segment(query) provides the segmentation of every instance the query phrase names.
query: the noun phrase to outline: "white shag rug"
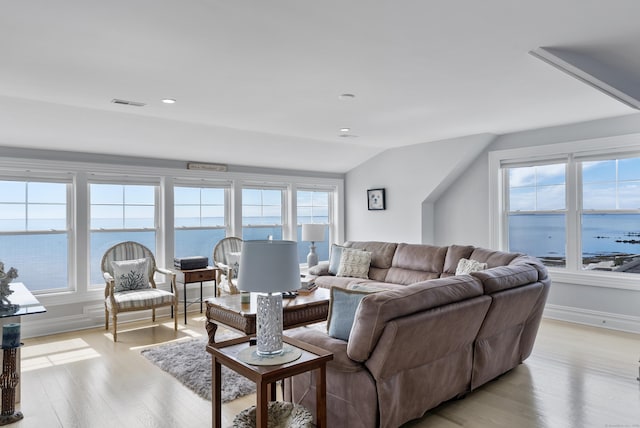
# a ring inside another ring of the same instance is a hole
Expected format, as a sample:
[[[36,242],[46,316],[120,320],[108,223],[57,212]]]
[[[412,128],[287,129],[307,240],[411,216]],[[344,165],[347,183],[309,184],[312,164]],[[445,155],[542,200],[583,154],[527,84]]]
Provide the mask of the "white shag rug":
[[[212,371],[211,356],[206,350],[207,338],[197,338],[188,340],[161,345],[141,351],[142,355],[160,368],[173,376],[204,399],[211,400],[211,375]],[[222,376],[222,390],[221,399],[224,403],[255,392],[255,383],[240,375],[224,366],[223,365],[221,370]],[[229,338],[215,338],[217,342]]]

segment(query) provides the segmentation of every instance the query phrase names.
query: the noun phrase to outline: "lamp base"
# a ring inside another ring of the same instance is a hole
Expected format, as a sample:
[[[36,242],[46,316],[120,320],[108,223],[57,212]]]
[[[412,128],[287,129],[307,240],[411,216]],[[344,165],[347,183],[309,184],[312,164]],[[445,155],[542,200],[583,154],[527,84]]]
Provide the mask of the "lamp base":
[[[257,295],[257,312],[256,317],[257,329],[257,355],[262,356],[276,355],[283,353],[283,345],[282,334],[283,330],[282,301],[282,297],[281,293],[273,293],[263,294],[261,293]]]
[[[310,251],[308,255],[307,256],[307,263],[308,267],[312,267],[317,265],[319,263],[318,258],[318,256],[315,251],[316,247],[313,242],[311,246],[310,244]]]

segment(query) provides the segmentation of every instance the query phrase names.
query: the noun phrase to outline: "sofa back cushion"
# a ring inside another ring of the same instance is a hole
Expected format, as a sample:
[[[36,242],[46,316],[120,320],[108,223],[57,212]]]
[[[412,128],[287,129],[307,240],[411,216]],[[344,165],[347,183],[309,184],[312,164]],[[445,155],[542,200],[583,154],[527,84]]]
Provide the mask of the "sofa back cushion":
[[[427,245],[422,245],[399,243],[393,258],[392,265],[387,274],[385,281],[400,284],[406,285],[430,279],[439,278],[442,272],[447,252],[447,247],[443,247]]]
[[[445,277],[448,276],[455,275],[458,264],[461,259],[470,259],[470,257],[475,248],[474,246],[450,245],[447,250],[443,271],[441,276]]]
[[[397,244],[395,243],[371,241],[348,241],[344,243],[344,247],[358,249],[371,252],[371,261],[368,278],[378,281],[384,281],[388,270],[391,266],[393,257],[396,250]]]
[[[519,253],[513,253],[493,250],[482,248],[476,247],[468,258],[475,260],[482,263],[487,263],[488,268],[491,268],[499,266],[505,266],[509,264],[517,257],[522,255]]]
[[[388,321],[418,312],[483,295],[482,283],[472,276],[464,275],[463,276],[435,279],[427,282],[423,282],[387,291],[372,294],[363,298],[357,309],[347,348],[348,355],[352,359],[358,361],[365,361],[376,345]]]
[[[495,267],[486,270],[469,273],[482,282],[485,294],[490,294],[505,290],[522,286],[528,284],[538,282],[538,271],[533,265],[522,263],[512,265]]]

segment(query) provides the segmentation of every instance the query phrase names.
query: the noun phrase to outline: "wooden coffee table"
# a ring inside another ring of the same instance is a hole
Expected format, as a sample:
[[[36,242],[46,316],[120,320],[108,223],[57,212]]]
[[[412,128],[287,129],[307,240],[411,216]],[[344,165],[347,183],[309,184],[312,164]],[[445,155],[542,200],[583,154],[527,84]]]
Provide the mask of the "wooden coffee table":
[[[206,299],[206,313],[207,321],[206,326],[209,338],[209,343],[215,343],[215,334],[218,324],[222,324],[248,335],[256,334],[257,294],[252,293],[250,303],[241,303],[240,294],[227,295]],[[318,288],[311,293],[306,295],[299,294],[295,299],[283,299],[283,328],[287,329],[306,325],[327,320],[330,294],[329,289]]]

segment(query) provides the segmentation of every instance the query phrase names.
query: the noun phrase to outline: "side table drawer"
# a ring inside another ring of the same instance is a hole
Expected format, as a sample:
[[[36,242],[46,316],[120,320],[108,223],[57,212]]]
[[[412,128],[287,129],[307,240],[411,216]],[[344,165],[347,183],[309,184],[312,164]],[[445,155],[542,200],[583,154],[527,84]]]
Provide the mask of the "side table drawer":
[[[208,270],[189,272],[184,272],[184,282],[187,283],[206,281],[214,281],[216,274],[215,276],[216,271],[213,269]]]

